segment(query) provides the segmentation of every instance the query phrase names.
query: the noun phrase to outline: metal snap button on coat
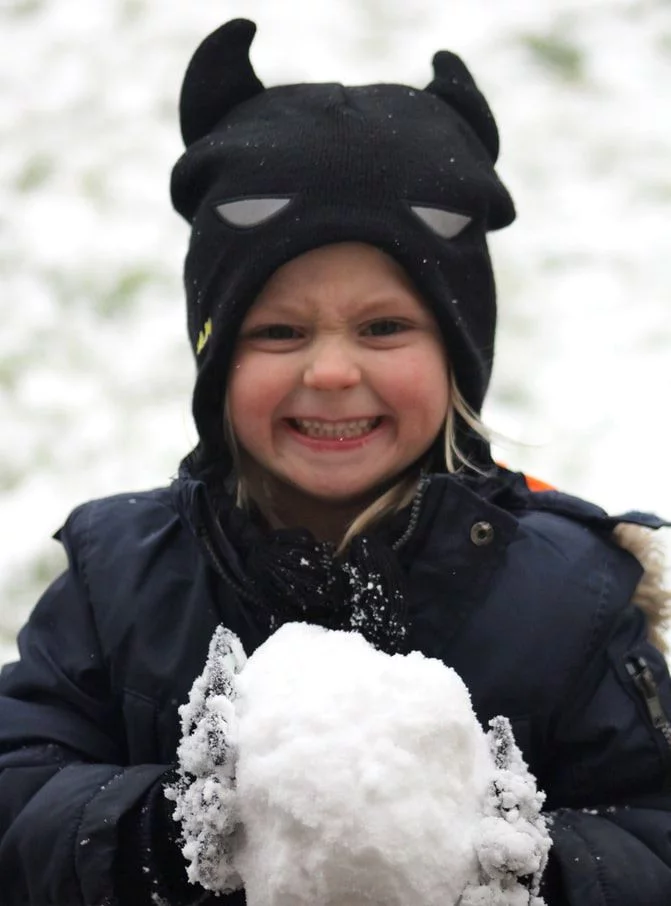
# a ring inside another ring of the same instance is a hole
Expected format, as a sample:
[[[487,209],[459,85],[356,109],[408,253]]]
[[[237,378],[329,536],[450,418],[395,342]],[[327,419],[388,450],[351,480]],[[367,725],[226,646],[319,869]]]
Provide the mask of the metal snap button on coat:
[[[494,538],[494,529],[490,522],[480,521],[473,524],[470,531],[470,540],[477,546],[485,546],[491,543]]]

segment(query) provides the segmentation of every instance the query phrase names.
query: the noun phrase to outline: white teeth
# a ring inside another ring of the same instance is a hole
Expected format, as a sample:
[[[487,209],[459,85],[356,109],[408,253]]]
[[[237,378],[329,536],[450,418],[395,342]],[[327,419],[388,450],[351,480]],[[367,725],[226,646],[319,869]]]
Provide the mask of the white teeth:
[[[320,437],[334,439],[347,439],[361,436],[371,431],[379,423],[380,419],[376,418],[337,422],[325,422],[308,419],[291,419],[294,426],[302,433],[311,437]]]

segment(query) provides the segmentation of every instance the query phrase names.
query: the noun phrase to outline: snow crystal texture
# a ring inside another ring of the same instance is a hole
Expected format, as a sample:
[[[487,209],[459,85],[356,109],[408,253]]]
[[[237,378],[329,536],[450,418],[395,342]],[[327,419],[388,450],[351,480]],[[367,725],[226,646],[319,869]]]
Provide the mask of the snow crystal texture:
[[[220,625],[213,636],[203,674],[195,680],[188,702],[183,707],[178,779],[165,793],[175,804],[173,816],[181,825],[189,880],[221,894],[244,886],[249,906],[449,906],[543,906],[538,894],[550,843],[541,809],[544,799],[524,763],[506,717],[495,718],[487,735],[476,719],[465,684],[453,670],[416,652],[405,656],[382,654],[355,632],[334,632],[300,623],[283,626],[247,660],[237,636]]]
[[[334,632],[300,624],[285,625],[253,654],[235,680],[237,767],[236,819],[240,822],[232,860],[251,906],[352,906],[358,904],[444,906],[459,903],[463,893],[469,902],[486,906],[539,903],[508,869],[512,857],[521,874],[541,869],[550,843],[538,814],[542,802],[512,740],[485,734],[473,712],[468,691],[459,676],[440,662],[417,653],[391,656],[376,651],[356,633]]]
[[[244,665],[246,657],[238,636],[219,625],[212,638],[204,671],[193,683],[188,702],[180,708],[182,737],[178,750],[178,781],[165,789],[166,798],[175,802],[173,817],[181,822],[184,841],[183,854],[189,865],[187,873],[190,881],[219,892],[228,892],[240,888],[241,882],[232,863],[232,838],[238,824],[235,784],[236,744],[235,675]]]

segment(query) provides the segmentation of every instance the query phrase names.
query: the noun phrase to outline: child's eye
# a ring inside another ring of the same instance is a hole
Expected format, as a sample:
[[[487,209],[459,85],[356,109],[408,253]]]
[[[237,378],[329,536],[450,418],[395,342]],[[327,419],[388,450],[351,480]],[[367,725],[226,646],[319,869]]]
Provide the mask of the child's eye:
[[[271,324],[251,330],[249,336],[254,339],[285,340],[297,339],[299,335],[298,331],[289,325],[281,324]]]
[[[397,320],[387,319],[381,319],[370,324],[364,329],[364,334],[375,337],[383,337],[392,336],[408,329],[406,324]]]

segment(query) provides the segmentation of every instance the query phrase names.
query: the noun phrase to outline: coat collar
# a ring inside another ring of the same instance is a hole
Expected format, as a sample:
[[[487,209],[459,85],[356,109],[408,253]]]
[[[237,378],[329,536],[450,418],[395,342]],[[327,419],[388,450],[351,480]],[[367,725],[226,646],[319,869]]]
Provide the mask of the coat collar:
[[[441,645],[447,645],[466,619],[486,598],[489,588],[504,560],[507,548],[517,532],[518,523],[515,517],[492,500],[501,498],[504,492],[500,486],[496,491],[491,481],[476,483],[464,481],[453,475],[437,475],[432,477],[431,486],[415,532],[399,555],[407,571],[410,597],[409,610],[412,632],[424,638],[431,636],[431,625],[440,626]]]

